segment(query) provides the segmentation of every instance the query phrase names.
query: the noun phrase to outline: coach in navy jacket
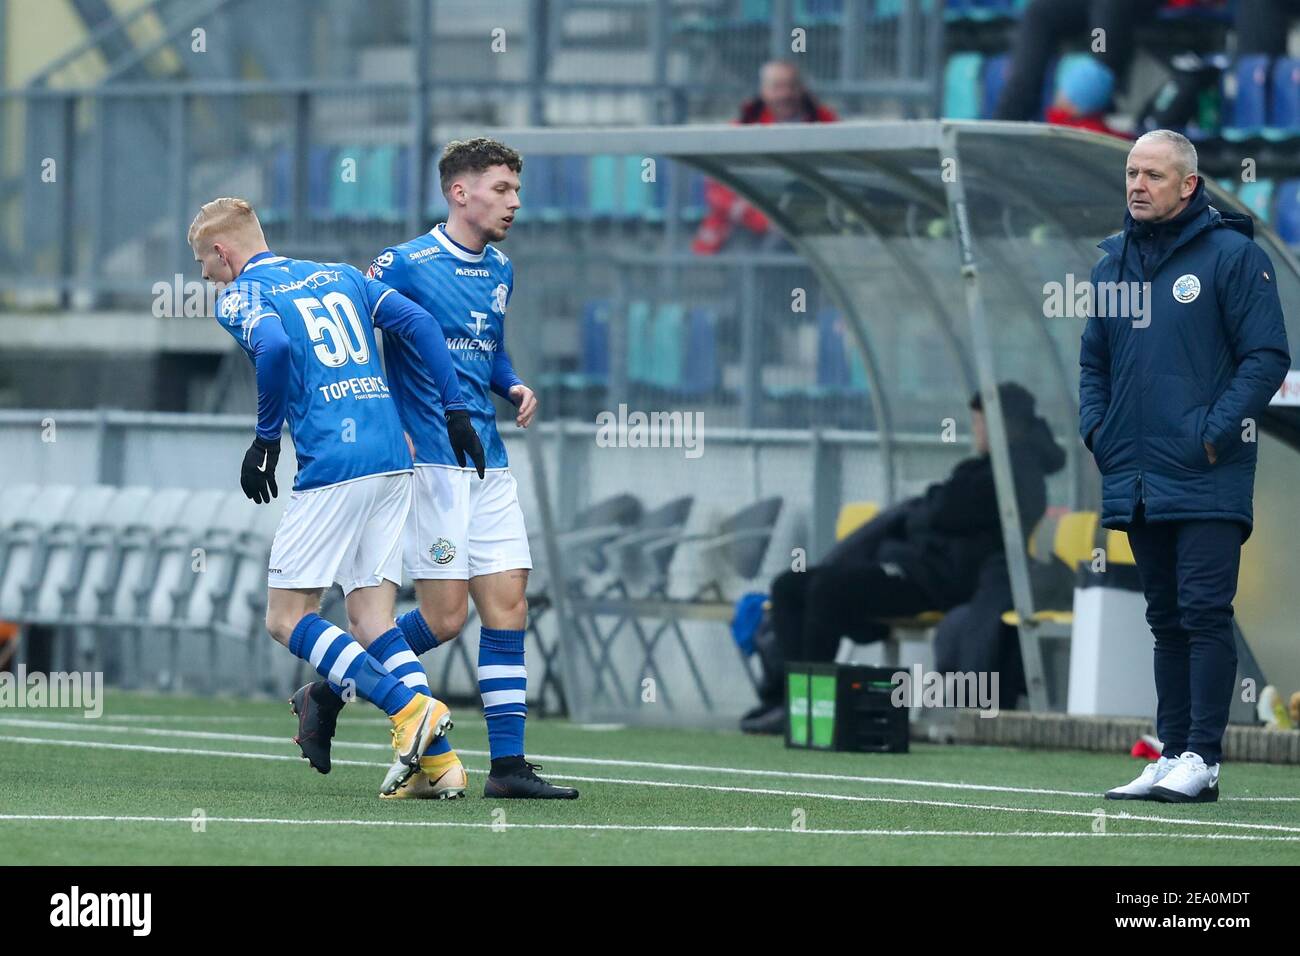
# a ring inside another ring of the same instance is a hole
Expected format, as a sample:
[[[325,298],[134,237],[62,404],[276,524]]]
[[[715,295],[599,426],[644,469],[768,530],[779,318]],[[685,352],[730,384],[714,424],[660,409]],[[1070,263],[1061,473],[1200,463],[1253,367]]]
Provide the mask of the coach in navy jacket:
[[[1092,273],[1093,307],[1081,340],[1080,433],[1101,471],[1104,527],[1127,529],[1148,603],[1147,618],[1154,632],[1158,732],[1165,755],[1132,784],[1106,794],[1115,798],[1202,802],[1216,799],[1221,743],[1235,681],[1236,655],[1231,623],[1240,547],[1252,530],[1252,502],[1257,453],[1254,423],[1282,382],[1291,362],[1273,265],[1253,239],[1251,219],[1222,213],[1210,205],[1197,170],[1195,148],[1180,134],[1162,130],[1141,137],[1130,152],[1126,170],[1127,211],[1124,231],[1100,243],[1105,254]]]

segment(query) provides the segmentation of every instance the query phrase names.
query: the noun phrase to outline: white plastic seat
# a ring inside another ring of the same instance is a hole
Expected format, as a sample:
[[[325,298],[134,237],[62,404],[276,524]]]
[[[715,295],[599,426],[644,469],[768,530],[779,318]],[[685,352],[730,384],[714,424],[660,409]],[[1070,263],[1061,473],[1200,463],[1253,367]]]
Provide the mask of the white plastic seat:
[[[137,487],[117,488],[102,512],[87,528],[79,552],[74,552],[69,561],[66,574],[60,577],[52,575],[49,584],[57,589],[61,619],[67,622],[95,624],[108,623],[100,619],[104,602],[99,589],[109,580],[120,580],[120,560],[124,553],[121,548],[127,529],[142,529],[145,512],[154,507],[158,493],[156,489]],[[40,602],[48,600],[43,589]]]
[[[78,576],[92,536],[91,531],[111,509],[113,500],[120,494],[119,489],[104,484],[79,488],[64,515],[47,529],[40,542],[29,568],[29,575],[24,587],[24,620],[50,624],[72,623],[61,591],[73,576]]]
[[[43,559],[43,545],[50,528],[58,522],[71,506],[79,489],[73,486],[60,485],[44,487],[28,501],[24,514],[11,520],[0,537],[0,619],[23,620],[25,589]]]

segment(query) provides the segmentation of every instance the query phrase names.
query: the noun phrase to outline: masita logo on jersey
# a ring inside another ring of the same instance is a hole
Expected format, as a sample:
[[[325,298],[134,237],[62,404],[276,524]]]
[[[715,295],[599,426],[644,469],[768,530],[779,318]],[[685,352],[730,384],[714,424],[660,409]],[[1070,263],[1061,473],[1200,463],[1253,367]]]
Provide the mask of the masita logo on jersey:
[[[490,277],[489,270],[481,268],[475,268],[457,267],[455,271],[455,276],[484,277]]]
[[[294,282],[265,287],[266,294],[279,294],[306,289],[315,289],[330,285],[341,281],[343,273],[339,270],[319,270],[300,280]]]

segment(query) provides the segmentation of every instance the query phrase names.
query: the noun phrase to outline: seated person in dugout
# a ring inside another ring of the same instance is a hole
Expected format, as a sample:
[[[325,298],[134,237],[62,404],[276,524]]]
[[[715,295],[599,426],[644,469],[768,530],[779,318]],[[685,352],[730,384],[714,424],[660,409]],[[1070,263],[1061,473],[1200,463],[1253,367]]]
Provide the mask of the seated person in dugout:
[[[977,392],[971,401],[974,456],[959,462],[945,481],[933,484],[923,493],[886,510],[837,545],[820,565],[779,575],[771,586],[771,627],[755,639],[764,671],[759,687],[760,703],[741,720],[741,729],[752,733],[779,733],[784,726],[783,679],[785,661],[826,662],[834,660],[842,635],[863,644],[886,637],[889,629],[879,619],[911,616],[927,611],[946,611],[968,603],[981,607],[999,602],[975,600],[981,587],[996,587],[1006,576],[1003,540],[981,397]],[[1064,467],[1065,453],[1053,437],[1046,421],[1035,412],[1035,398],[1019,384],[1005,381],[999,388],[1023,534],[1027,537],[1046,511],[1046,477]],[[995,642],[999,640],[1000,620],[989,625]],[[969,613],[963,617],[973,629],[977,625]]]

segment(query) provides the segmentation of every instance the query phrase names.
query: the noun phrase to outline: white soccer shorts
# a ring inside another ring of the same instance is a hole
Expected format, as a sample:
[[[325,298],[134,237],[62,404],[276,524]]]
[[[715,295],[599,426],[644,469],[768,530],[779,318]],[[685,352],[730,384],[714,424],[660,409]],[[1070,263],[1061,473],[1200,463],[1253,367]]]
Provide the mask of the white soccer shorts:
[[[346,594],[358,588],[375,586],[386,579],[401,584],[402,535],[412,500],[412,475],[408,472],[363,477],[318,489],[292,493],[273,540],[268,571],[269,588],[302,589],[327,588],[337,582]]]
[[[501,571],[533,568],[522,511],[518,503],[517,483],[508,469],[488,470],[482,480],[473,470],[433,465],[415,465],[413,501],[404,536],[404,563],[407,574],[415,580],[440,579],[464,580]]]

